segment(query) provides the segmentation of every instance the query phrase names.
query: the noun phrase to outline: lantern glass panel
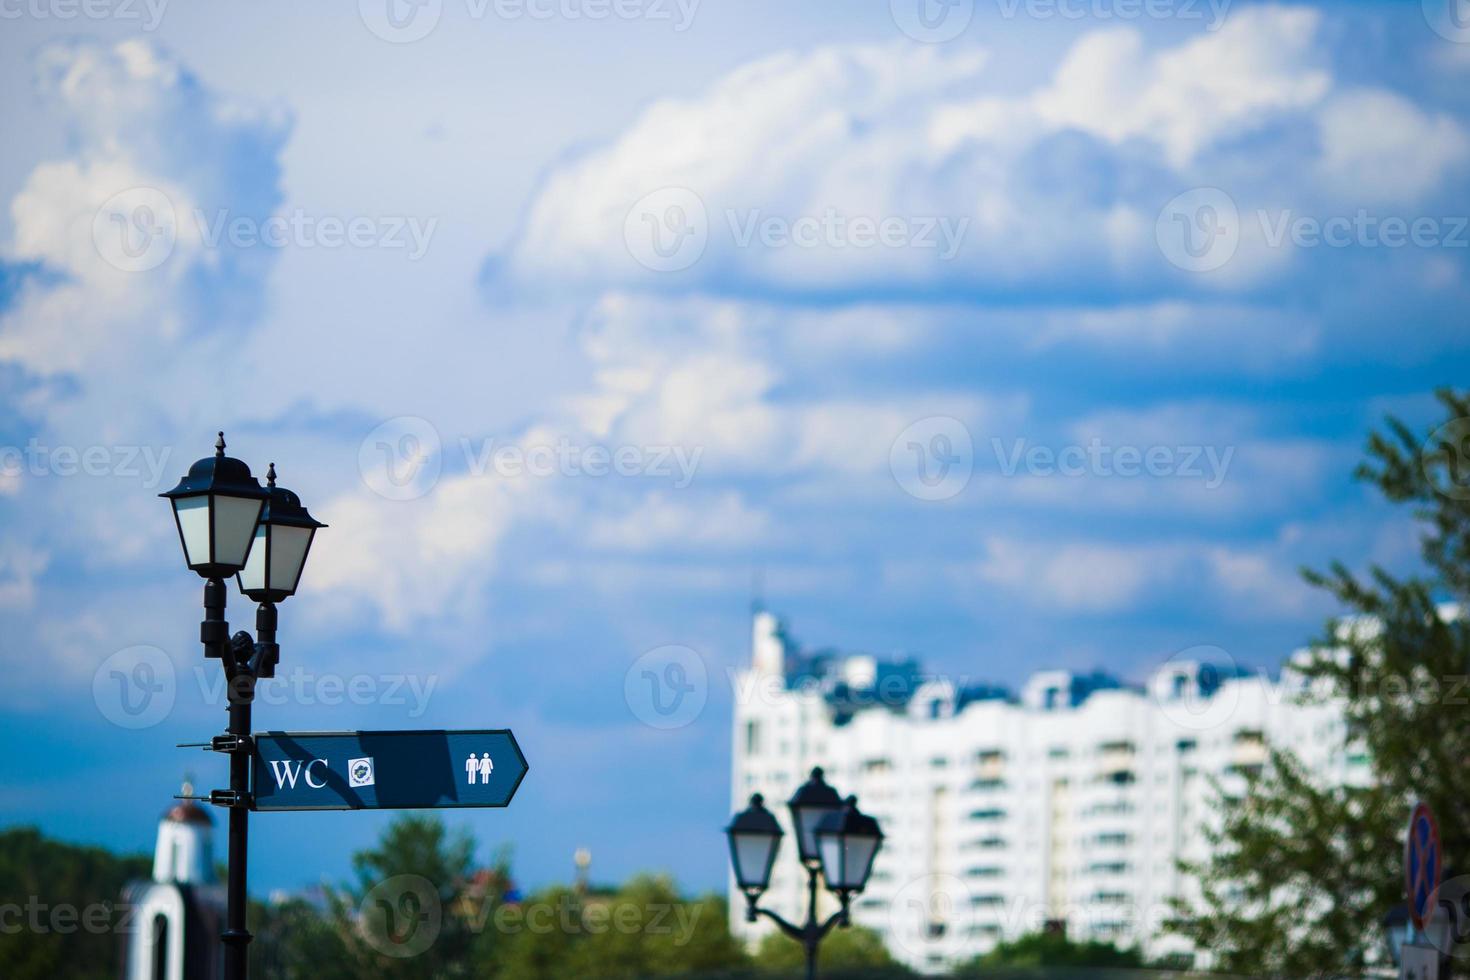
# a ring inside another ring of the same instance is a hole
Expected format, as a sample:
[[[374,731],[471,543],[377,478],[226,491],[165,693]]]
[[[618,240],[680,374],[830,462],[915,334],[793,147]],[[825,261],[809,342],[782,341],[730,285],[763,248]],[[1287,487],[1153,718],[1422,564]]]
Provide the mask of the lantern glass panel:
[[[268,544],[268,528],[264,525],[257,525],[254,536],[254,541],[245,564],[239,574],[239,584],[242,592],[250,592],[264,589],[269,549]]]
[[[269,556],[270,588],[294,593],[304,564],[306,554],[314,532],[315,528],[276,525],[271,528]]]
[[[200,496],[174,499],[173,503],[186,555],[186,563],[191,566],[211,563],[209,516],[209,496]]]
[[[779,839],[776,835],[765,833],[732,833],[734,865],[737,882],[742,889],[757,888],[764,890],[768,883],[771,863]]]
[[[816,860],[819,856],[818,841],[815,830],[828,816],[842,811],[840,806],[799,806],[793,807],[799,842],[802,861]]]
[[[856,890],[863,888],[880,840],[873,837],[853,835],[822,835],[821,842],[823,871],[830,889]]]
[[[244,565],[254,537],[256,526],[264,501],[258,498],[248,498],[214,494],[214,559],[215,563],[238,568]]]

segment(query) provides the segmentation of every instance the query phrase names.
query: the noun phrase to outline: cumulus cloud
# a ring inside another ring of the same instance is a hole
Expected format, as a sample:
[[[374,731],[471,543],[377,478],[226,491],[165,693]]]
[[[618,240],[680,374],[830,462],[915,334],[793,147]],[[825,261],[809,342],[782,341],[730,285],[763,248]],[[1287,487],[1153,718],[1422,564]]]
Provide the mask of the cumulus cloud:
[[[1268,124],[1277,113],[1311,108],[1322,100],[1332,84],[1315,49],[1319,13],[1306,9],[1265,8],[1237,12],[1221,30],[1154,53],[1147,52],[1141,33],[1131,29],[1098,31],[1079,40],[1058,67],[1051,85],[1038,92],[1025,106],[1053,128],[1073,128],[1100,136],[1115,145],[1136,138],[1158,143],[1171,169],[1186,169],[1209,146]]]
[[[74,152],[69,158],[39,163],[9,204],[15,233],[5,255],[8,262],[37,264],[52,275],[28,280],[0,320],[0,358],[40,375],[152,360],[155,367],[178,345],[200,329],[227,323],[254,308],[269,250],[232,248],[227,240],[211,241],[210,226],[220,213],[263,221],[279,201],[277,156],[289,128],[280,111],[242,106],[211,92],[175,60],[144,41],[126,41],[111,47],[81,41],[49,46],[38,55],[37,90],[67,123]]]
[[[593,367],[593,385],[572,401],[583,428],[621,443],[639,446],[677,445],[700,452],[700,476],[783,476],[820,473],[886,478],[891,442],[909,425],[928,416],[942,415],[960,419],[977,432],[1024,412],[1024,399],[939,390],[861,396],[803,387],[813,371],[838,371],[836,361],[811,354],[810,337],[784,336],[790,328],[773,309],[740,302],[693,299],[672,302],[624,293],[609,293],[597,302],[583,325],[581,344]]]
[[[424,617],[461,616],[480,608],[483,590],[498,566],[498,546],[516,512],[516,498],[525,491],[524,483],[461,475],[440,480],[430,493],[419,499],[407,501],[388,500],[365,488],[323,501],[317,512],[331,515],[332,534],[313,546],[308,575],[312,589],[328,607],[376,608],[386,629],[402,632]]]
[[[623,551],[642,552],[659,549],[737,549],[759,545],[771,528],[770,514],[749,505],[737,491],[730,491],[693,499],[675,497],[663,490],[647,493],[630,511],[594,519],[588,533],[590,543],[597,547]]]
[[[1100,30],[1078,39],[1047,82],[1030,92],[1002,95],[975,52],[946,54],[930,46],[836,47],[764,59],[730,74],[700,99],[658,101],[614,141],[554,169],[532,203],[521,231],[490,267],[501,280],[531,288],[541,280],[740,295],[803,296],[846,302],[872,297],[996,296],[1045,288],[1055,297],[1144,296],[1176,293],[1189,279],[1163,259],[1155,222],[1168,199],[1190,187],[1222,186],[1241,209],[1290,206],[1352,210],[1377,203],[1415,203],[1442,186],[1467,160],[1467,140],[1461,124],[1384,89],[1340,87],[1326,67],[1318,10],[1255,6],[1235,13],[1221,30],[1154,50],[1134,28]],[[1208,281],[1214,288],[1247,289],[1286,275],[1292,256],[1267,246],[1256,224],[1244,222],[1238,257]],[[921,245],[917,222],[943,218],[957,237],[955,251]],[[892,240],[856,241],[857,220],[894,221]]]

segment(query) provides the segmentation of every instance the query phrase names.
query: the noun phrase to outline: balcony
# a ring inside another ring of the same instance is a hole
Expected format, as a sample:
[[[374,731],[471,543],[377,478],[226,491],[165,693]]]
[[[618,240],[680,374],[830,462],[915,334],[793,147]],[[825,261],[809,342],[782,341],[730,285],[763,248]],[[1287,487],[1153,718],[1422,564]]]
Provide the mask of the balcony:
[[[1005,876],[1005,868],[998,866],[982,866],[970,868],[966,873],[966,877],[977,878],[997,878]]]
[[[1108,776],[1133,769],[1136,756],[1136,746],[1130,741],[1114,741],[1101,744],[1098,749],[1098,770],[1103,775]]]
[[[978,779],[983,780],[991,780],[998,781],[1003,778],[1005,769],[1006,755],[1001,749],[986,749],[977,753],[976,758]]]
[[[1236,733],[1232,740],[1229,771],[1249,774],[1259,772],[1267,761],[1269,752],[1263,732],[1256,730],[1243,730]]]

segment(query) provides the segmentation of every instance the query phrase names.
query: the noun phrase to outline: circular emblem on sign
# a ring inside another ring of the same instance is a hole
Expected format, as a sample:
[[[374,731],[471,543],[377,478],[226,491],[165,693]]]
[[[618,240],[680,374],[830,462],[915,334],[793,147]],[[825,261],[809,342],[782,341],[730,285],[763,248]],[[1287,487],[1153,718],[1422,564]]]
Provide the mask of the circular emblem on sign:
[[[1426,803],[1420,802],[1414,807],[1409,821],[1405,852],[1405,866],[1407,897],[1410,916],[1416,928],[1423,930],[1426,922],[1433,915],[1442,867],[1442,860],[1438,827],[1433,815]]]

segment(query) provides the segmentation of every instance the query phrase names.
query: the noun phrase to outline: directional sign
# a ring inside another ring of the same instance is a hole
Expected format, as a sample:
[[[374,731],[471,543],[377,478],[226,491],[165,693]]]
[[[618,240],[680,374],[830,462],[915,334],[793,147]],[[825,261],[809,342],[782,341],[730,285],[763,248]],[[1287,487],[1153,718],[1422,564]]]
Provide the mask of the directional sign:
[[[1422,931],[1426,922],[1433,914],[1442,868],[1441,848],[1437,823],[1428,806],[1421,801],[1413,808],[1409,822],[1405,850],[1405,870],[1409,915],[1416,928]]]
[[[475,731],[376,731],[321,733],[268,732],[255,735],[251,761],[252,808],[257,810],[398,809],[508,806],[529,767],[510,730]]]

